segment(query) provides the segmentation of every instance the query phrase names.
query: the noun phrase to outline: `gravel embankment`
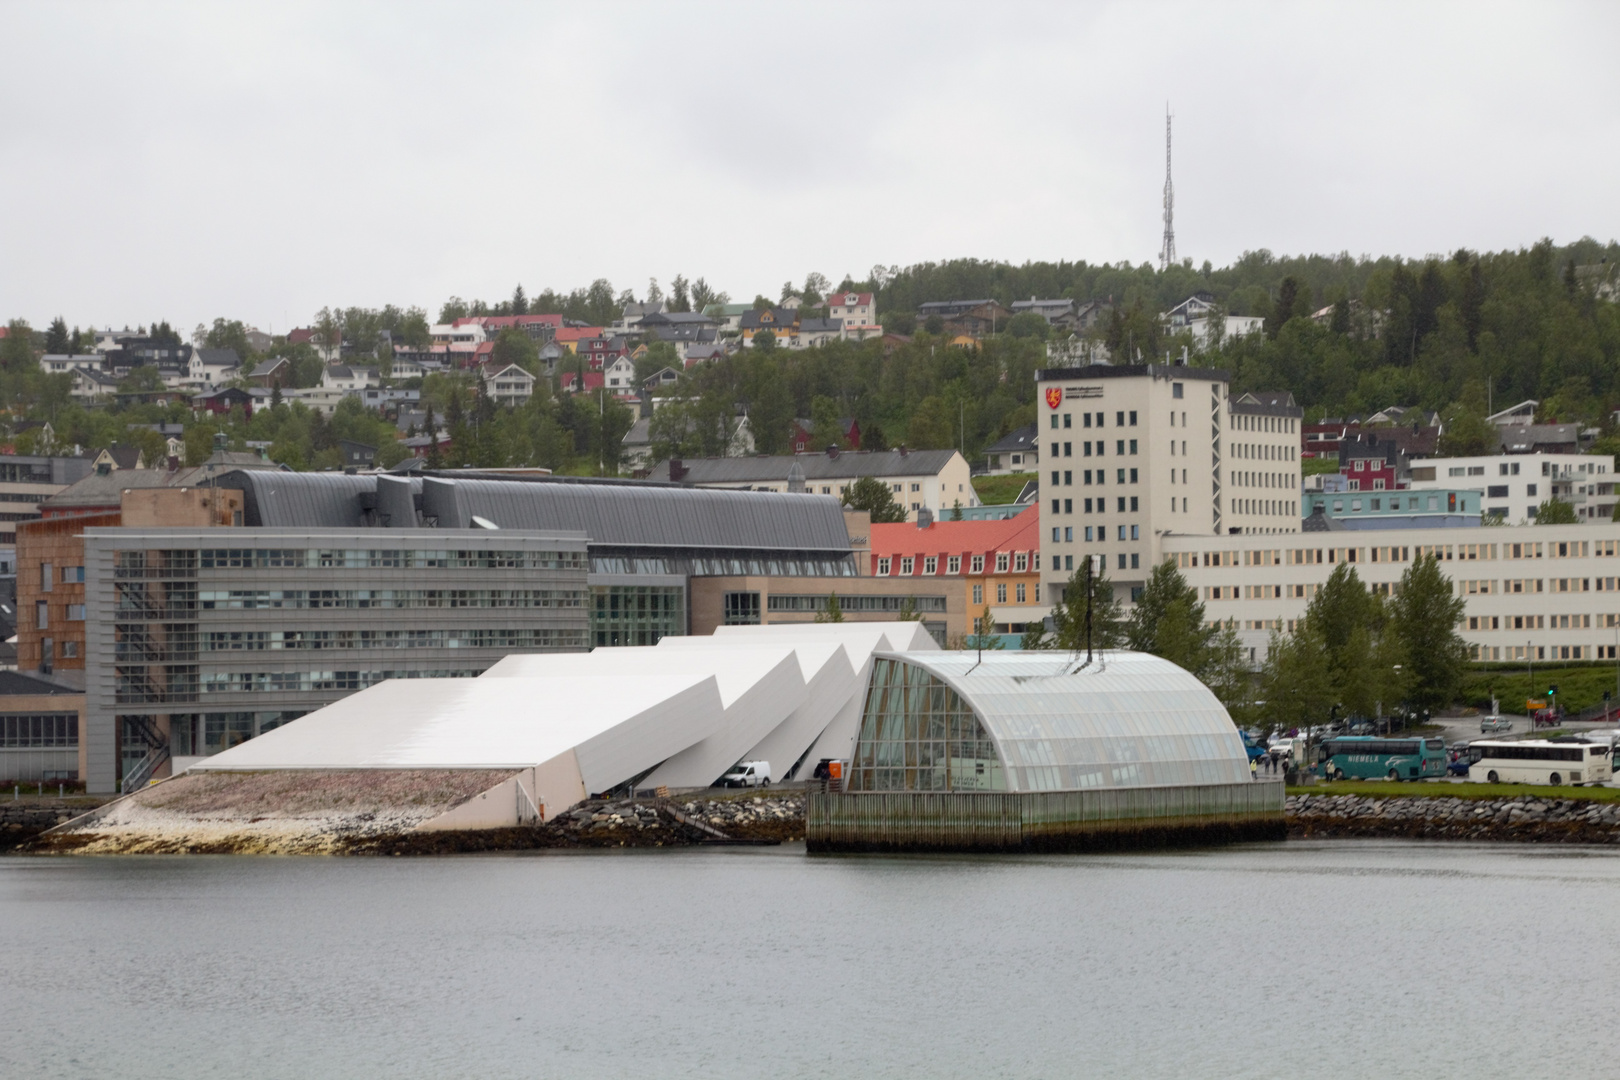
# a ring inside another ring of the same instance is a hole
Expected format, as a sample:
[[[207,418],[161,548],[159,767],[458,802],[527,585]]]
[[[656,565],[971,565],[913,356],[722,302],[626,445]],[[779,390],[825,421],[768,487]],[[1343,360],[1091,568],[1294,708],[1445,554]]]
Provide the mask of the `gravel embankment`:
[[[1544,799],[1528,794],[1498,799],[1292,795],[1286,799],[1285,812],[1290,838],[1383,837],[1553,843],[1620,843],[1620,803],[1570,799]]]

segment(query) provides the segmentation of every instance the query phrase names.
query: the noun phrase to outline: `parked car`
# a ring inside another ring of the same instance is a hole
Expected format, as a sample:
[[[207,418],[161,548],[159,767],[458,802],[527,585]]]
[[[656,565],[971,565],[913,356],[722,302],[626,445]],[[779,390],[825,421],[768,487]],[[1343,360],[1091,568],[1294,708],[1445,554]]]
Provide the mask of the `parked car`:
[[[1448,758],[1447,763],[1447,775],[1467,777],[1470,765],[1477,755],[1470,756],[1469,744],[1465,742],[1458,742],[1450,745],[1447,749]]]
[[[771,783],[770,766],[768,761],[744,761],[737,764],[721,778],[721,786],[730,788],[769,787]]]
[[[1513,723],[1510,717],[1498,715],[1481,717],[1480,726],[1481,733],[1512,731]]]
[[[1358,719],[1350,723],[1348,733],[1351,735],[1371,735],[1376,733],[1373,721],[1366,719]]]

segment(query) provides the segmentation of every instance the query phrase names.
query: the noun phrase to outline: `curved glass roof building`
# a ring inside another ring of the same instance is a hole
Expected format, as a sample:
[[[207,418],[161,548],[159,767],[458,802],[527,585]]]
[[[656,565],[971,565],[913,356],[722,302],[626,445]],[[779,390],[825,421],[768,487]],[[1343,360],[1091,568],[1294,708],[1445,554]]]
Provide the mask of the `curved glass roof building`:
[[[1134,652],[1102,652],[1088,666],[1068,654],[939,652],[894,654],[876,660],[851,770],[849,791],[987,791],[1032,792],[1242,783],[1251,781],[1244,746],[1226,710],[1207,687],[1188,672],[1158,657]]]

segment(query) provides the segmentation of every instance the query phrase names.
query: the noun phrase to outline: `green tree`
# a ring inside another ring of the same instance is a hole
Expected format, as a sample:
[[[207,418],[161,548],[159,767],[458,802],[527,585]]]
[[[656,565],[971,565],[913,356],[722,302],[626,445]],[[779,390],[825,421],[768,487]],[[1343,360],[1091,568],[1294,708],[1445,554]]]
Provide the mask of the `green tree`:
[[[516,315],[528,315],[528,300],[520,282],[514,289],[511,301],[511,314]]]
[[[155,365],[143,364],[133,368],[130,372],[118,385],[119,392],[133,393],[154,392],[165,389],[161,374]]]
[[[845,621],[836,592],[831,592],[821,611],[816,614],[814,621],[818,623],[841,623]]]
[[[776,347],[776,337],[773,331],[767,330],[756,331],[751,340],[754,348],[769,351]]]
[[[1328,649],[1320,634],[1305,620],[1298,621],[1295,631],[1285,636],[1273,630],[1266,659],[1260,677],[1260,692],[1265,702],[1264,715],[1273,727],[1304,727],[1326,722],[1337,699]]]
[[[1456,631],[1467,605],[1462,597],[1455,595],[1451,580],[1444,575],[1433,555],[1417,559],[1404,573],[1391,606],[1390,621],[1407,663],[1406,674],[1409,684],[1408,700],[1416,707],[1435,709],[1446,706],[1455,698],[1468,658],[1468,648]]]
[[[1042,623],[1027,629],[1022,646],[1029,649],[1053,649],[1077,652],[1087,647],[1087,613],[1089,596],[1091,644],[1094,649],[1116,649],[1125,639],[1124,621],[1114,587],[1103,568],[1087,575],[1087,559],[1082,559],[1081,565],[1051,599],[1053,631],[1047,634]]]
[[[1048,339],[1051,328],[1045,317],[1033,311],[1026,311],[1009,318],[1004,330],[1009,336],[1023,338],[1033,338],[1044,341]]]
[[[1480,456],[1498,453],[1500,446],[1500,430],[1478,413],[1459,402],[1448,407],[1443,414],[1442,432],[1438,443],[1438,454],[1447,457]]]
[[[458,296],[452,296],[442,305],[439,313],[438,324],[451,324],[459,319],[468,317],[469,313],[468,304]]]
[[[1535,524],[1542,525],[1575,524],[1580,523],[1572,503],[1556,498],[1549,498],[1539,504],[1535,517]]]
[[[46,334],[44,346],[46,354],[60,355],[70,353],[71,343],[67,325],[62,317],[58,316],[52,321]]]
[[[491,356],[497,370],[511,364],[515,364],[525,369],[531,374],[538,374],[539,370],[538,348],[533,340],[524,332],[514,327],[510,327],[501,331],[492,348]]]
[[[1005,648],[999,636],[995,631],[991,608],[987,603],[978,615],[973,618],[973,632],[965,639],[964,648],[971,649],[1000,650]]]
[[[0,339],[0,367],[9,372],[31,372],[38,369],[33,347],[33,335],[28,323],[23,320],[13,320],[8,324],[6,337]]]
[[[854,510],[869,512],[872,523],[895,523],[907,521],[908,511],[894,500],[888,484],[872,476],[865,476],[850,485],[842,497],[842,503]]]
[[[216,318],[205,337],[204,345],[208,348],[223,349],[233,349],[241,361],[250,362],[255,354],[249,343],[245,324],[240,321]]]
[[[1211,650],[1218,631],[1206,623],[1204,606],[1197,598],[1196,589],[1189,585],[1172,563],[1165,561],[1155,566],[1131,613],[1126,632],[1127,642],[1130,648],[1162,657],[1202,678],[1208,671],[1212,661]]]

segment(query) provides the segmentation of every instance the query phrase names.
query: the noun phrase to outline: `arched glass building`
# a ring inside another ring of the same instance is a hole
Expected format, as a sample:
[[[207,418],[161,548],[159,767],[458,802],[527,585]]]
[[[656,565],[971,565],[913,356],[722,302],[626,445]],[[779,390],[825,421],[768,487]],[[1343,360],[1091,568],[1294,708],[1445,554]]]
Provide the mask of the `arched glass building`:
[[[851,791],[1050,791],[1249,782],[1246,751],[1230,716],[1210,690],[1190,673],[1156,656],[1129,652],[1105,652],[1080,671],[1069,654],[938,652],[881,658],[875,664],[852,766]]]
[[[1253,782],[1241,737],[1226,710],[1208,688],[1188,672],[1156,656],[1109,650],[1089,661],[1052,652],[918,652],[878,654],[874,666],[844,791],[812,792],[807,812],[807,838],[812,850],[1070,850],[1281,837],[1282,785]]]

